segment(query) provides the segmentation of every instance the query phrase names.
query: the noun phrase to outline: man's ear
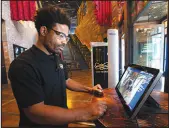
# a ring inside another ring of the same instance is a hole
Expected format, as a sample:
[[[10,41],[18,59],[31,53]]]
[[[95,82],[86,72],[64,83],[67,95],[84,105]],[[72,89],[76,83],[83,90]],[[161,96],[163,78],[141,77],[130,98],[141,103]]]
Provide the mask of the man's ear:
[[[41,26],[40,29],[40,33],[42,36],[46,36],[47,32],[48,32],[46,26]]]

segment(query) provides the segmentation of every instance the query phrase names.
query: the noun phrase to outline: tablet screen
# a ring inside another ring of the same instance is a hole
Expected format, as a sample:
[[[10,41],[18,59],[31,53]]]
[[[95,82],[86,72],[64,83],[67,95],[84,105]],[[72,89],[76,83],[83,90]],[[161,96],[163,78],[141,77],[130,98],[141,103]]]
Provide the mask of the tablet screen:
[[[132,111],[138,102],[141,97],[144,93],[150,82],[154,76],[153,74],[149,73],[146,72],[135,68],[129,67],[128,67],[120,81],[117,88],[118,88],[119,91],[124,100],[126,105],[127,105],[130,110],[131,111]]]

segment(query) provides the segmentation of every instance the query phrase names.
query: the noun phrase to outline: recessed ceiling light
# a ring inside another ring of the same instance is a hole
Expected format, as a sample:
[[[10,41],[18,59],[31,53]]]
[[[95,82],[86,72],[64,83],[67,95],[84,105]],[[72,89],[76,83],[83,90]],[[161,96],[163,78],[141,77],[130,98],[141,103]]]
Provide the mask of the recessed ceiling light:
[[[60,2],[59,0],[58,2]]]
[[[156,18],[158,18],[158,16],[153,17]]]

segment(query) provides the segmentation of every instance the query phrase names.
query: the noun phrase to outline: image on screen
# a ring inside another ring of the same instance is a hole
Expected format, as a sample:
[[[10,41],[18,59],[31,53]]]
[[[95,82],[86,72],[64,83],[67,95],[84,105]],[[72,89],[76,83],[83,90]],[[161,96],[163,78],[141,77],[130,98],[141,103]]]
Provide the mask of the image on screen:
[[[135,106],[141,97],[143,95],[151,80],[154,76],[150,73],[145,72],[134,68],[128,67],[125,73],[120,81],[118,85],[118,88],[126,104],[130,109],[131,110],[133,110]]]

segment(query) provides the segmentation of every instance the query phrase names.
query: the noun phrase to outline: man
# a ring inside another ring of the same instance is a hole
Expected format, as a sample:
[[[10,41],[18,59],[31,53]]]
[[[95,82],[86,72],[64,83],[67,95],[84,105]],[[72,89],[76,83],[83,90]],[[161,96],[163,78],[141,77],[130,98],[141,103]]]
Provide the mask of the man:
[[[29,126],[27,127],[36,126],[41,126],[48,127],[52,126],[59,127],[67,127],[68,122],[69,123],[81,121],[89,121],[94,120],[100,117],[106,110],[106,105],[104,101],[98,101],[92,102],[89,106],[73,109],[67,109],[66,98],[66,88],[75,91],[87,92],[91,93],[93,89],[101,89],[100,85],[97,85],[93,88],[87,87],[71,79],[67,78],[65,67],[63,66],[62,61],[59,57],[59,53],[63,50],[63,48],[68,41],[68,35],[70,24],[70,22],[65,14],[60,9],[53,6],[49,6],[39,10],[35,18],[35,26],[39,34],[38,41],[32,47],[22,54],[11,63],[9,71],[9,79],[10,79],[14,95],[16,99],[19,108],[20,114],[20,126]]]

